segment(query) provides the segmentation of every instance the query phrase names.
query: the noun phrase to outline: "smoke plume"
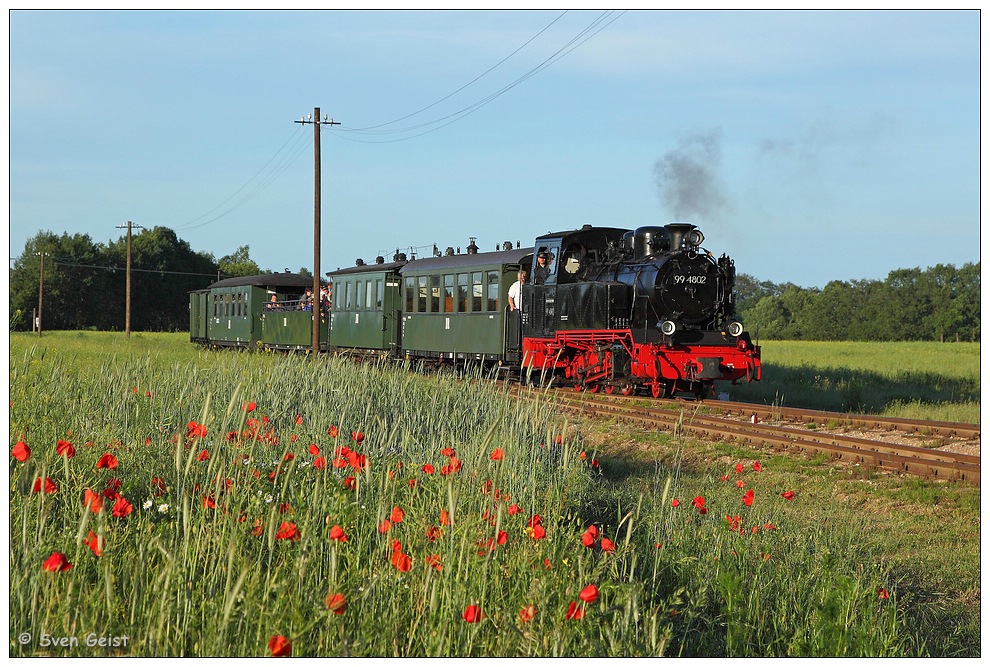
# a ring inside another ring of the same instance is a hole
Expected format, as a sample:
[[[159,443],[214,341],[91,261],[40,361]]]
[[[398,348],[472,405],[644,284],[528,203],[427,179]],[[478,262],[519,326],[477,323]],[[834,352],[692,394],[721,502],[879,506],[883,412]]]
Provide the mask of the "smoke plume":
[[[676,221],[701,222],[714,222],[730,205],[718,178],[718,171],[721,159],[721,129],[715,129],[709,132],[688,137],[656,162],[654,168],[660,199],[673,215]]]

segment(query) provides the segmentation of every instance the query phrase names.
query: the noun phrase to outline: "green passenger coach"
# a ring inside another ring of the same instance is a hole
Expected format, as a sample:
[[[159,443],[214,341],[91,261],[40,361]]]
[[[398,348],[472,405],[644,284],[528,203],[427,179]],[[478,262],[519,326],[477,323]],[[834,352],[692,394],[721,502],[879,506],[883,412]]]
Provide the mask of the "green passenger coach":
[[[349,268],[326,273],[331,282],[331,303],[330,332],[332,348],[336,351],[363,354],[383,354],[396,357],[400,344],[400,317],[401,303],[399,271],[405,264],[405,260],[386,263],[382,261],[372,265],[361,264]]]
[[[215,282],[207,288],[190,292],[190,341],[216,346],[257,348],[266,345],[265,314],[271,310],[272,295],[283,310],[295,309],[307,287],[312,287],[312,278],[290,273],[275,273],[261,275],[229,278]],[[311,313],[298,312],[303,318],[312,326]],[[310,340],[311,334],[307,334],[306,340]]]
[[[409,262],[398,271],[402,281],[402,308],[401,347],[406,357],[458,362],[469,361],[506,361],[518,356],[518,344],[512,344],[517,317],[508,317],[508,290],[516,280],[518,270],[532,260],[532,248],[479,253],[473,245],[466,254],[426,258]]]

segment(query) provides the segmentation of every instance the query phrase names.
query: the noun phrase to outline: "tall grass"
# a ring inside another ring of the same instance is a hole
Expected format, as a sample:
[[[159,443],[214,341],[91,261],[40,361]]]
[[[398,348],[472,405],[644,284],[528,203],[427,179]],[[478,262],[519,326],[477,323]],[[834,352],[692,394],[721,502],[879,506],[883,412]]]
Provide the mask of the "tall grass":
[[[273,637],[286,637],[294,656],[406,656],[911,655],[924,653],[924,643],[906,629],[890,572],[856,540],[856,525],[794,531],[786,520],[793,506],[749,466],[736,477],[755,493],[751,507],[739,501],[743,491],[715,479],[683,478],[678,466],[657,465],[648,495],[613,493],[595,453],[549,398],[517,402],[492,383],[470,383],[337,359],[241,354],[203,355],[192,361],[112,351],[96,356],[30,348],[10,356],[10,446],[20,439],[33,450],[28,460],[10,462],[10,655],[267,656]],[[73,567],[58,573],[41,567],[54,551],[64,554]],[[86,489],[103,494],[103,509],[95,514],[82,504]],[[86,647],[88,637],[128,638],[126,646]],[[44,646],[44,637],[77,638],[78,646]],[[58,487],[52,494],[32,492],[37,481],[48,478]],[[72,458],[55,453],[59,439],[74,444]],[[114,516],[119,496],[132,505],[130,514]],[[119,461],[114,468],[97,467],[107,452]],[[582,601],[589,585],[597,588],[597,600]],[[88,545],[102,539],[102,556]],[[586,546],[589,526],[600,531]]]

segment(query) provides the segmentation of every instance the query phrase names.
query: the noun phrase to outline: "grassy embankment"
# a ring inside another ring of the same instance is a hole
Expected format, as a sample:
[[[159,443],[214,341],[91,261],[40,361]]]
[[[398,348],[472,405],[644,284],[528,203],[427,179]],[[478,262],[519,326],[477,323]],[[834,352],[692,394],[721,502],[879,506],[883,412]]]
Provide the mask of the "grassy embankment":
[[[516,403],[487,383],[465,388],[452,380],[326,359],[196,351],[182,335],[54,333],[39,339],[15,335],[11,341],[11,449],[20,439],[33,450],[26,462],[10,457],[10,655],[266,655],[280,635],[292,642],[292,655],[814,655],[979,655],[979,490],[862,473],[832,465],[591,422],[569,423],[551,403]],[[87,647],[89,636],[129,638],[126,648]],[[41,567],[55,551],[64,554],[72,569],[54,573]],[[44,635],[79,638],[77,647],[43,647]],[[82,506],[86,488],[102,495],[102,512]],[[56,454],[58,440],[73,443],[74,457]],[[58,489],[50,494],[32,492],[46,477]]]

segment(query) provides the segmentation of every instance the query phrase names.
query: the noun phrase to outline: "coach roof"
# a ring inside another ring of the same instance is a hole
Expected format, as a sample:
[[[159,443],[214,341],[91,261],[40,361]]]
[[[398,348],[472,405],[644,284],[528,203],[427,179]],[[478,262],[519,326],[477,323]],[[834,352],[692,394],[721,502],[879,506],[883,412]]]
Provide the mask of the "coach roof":
[[[520,248],[504,251],[468,254],[461,254],[439,257],[432,257],[411,261],[402,268],[399,273],[424,272],[437,273],[467,269],[488,265],[521,264],[526,257],[532,255],[533,248]]]

